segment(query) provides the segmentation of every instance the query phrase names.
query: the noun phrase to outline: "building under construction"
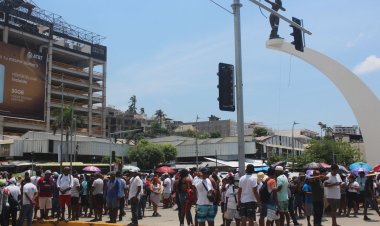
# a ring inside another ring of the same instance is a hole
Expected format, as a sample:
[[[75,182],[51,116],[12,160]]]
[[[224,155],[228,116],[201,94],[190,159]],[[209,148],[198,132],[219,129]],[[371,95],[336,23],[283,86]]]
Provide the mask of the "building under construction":
[[[0,134],[10,136],[15,135],[19,136],[30,130],[52,132],[55,120],[59,120],[61,108],[73,107],[72,118],[79,118],[80,122],[75,122],[70,127],[75,134],[96,137],[106,137],[106,70],[107,48],[101,44],[104,37],[77,27],[68,23],[60,16],[42,9],[35,5],[32,1],[14,0],[0,0]]]

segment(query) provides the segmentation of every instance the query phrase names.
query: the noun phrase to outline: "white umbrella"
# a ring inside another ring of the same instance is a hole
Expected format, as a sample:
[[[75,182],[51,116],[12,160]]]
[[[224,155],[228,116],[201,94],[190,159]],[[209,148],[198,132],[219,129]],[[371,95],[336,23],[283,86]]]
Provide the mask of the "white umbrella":
[[[140,170],[140,168],[136,166],[130,165],[124,165],[122,169],[123,172],[127,171],[134,172],[139,172]]]

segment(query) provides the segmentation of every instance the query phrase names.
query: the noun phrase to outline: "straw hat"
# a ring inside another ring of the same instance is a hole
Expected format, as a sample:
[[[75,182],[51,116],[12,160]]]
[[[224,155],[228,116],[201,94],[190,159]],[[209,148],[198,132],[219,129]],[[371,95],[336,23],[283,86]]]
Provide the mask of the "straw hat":
[[[377,175],[376,172],[372,171],[371,171],[365,176],[367,177],[376,176]]]

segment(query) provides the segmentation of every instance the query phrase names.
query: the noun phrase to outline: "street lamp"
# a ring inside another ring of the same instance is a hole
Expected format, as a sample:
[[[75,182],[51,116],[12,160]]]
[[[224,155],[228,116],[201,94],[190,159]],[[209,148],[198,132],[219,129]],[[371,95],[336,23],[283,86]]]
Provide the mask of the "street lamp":
[[[64,89],[63,78],[63,72],[61,75],[61,110],[60,119],[61,129],[60,146],[59,154],[60,156],[60,172],[62,175],[63,171],[63,167],[62,165],[63,159],[63,110],[64,106],[63,93]]]
[[[295,152],[294,148],[295,150],[294,143],[294,126],[298,124],[300,124],[294,121],[293,120],[292,131],[292,153],[293,157],[292,164],[292,170],[294,173],[294,166],[295,156]]]

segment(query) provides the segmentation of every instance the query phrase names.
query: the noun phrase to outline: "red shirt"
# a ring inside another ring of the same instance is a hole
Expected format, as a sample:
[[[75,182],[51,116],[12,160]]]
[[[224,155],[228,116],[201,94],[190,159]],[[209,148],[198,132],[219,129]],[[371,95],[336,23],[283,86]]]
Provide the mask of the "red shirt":
[[[54,187],[54,183],[52,179],[52,178],[47,179],[44,177],[42,177],[38,180],[37,185],[39,192],[39,197],[52,197],[53,195]]]

